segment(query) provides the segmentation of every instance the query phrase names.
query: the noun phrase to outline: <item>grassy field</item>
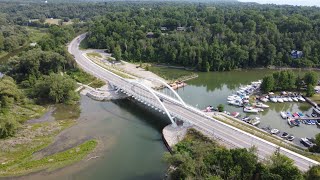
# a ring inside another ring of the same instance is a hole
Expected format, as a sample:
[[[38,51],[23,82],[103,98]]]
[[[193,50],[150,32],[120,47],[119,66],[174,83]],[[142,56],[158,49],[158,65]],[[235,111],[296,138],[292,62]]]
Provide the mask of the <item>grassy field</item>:
[[[320,104],[320,94],[316,93],[318,94],[315,94],[311,97],[310,98],[311,100],[318,104]]]
[[[169,81],[182,80],[182,81],[196,75],[194,72],[185,70],[162,67],[150,66],[148,68],[149,72],[150,71]]]
[[[20,123],[24,123],[25,121],[30,119],[37,118],[41,117],[46,111],[46,107],[45,109],[44,107],[32,104],[25,104],[21,105],[14,105],[10,110],[9,114],[14,116]],[[3,113],[2,115],[4,115]]]
[[[106,85],[106,82],[99,79],[97,79],[87,85],[91,86],[90,87],[96,88],[100,88],[105,85]]]
[[[45,36],[47,34],[46,29],[38,28],[30,27],[28,27],[26,28],[30,35],[29,40],[30,38],[30,42],[37,42],[43,38],[43,36]]]
[[[96,52],[89,52],[91,53],[87,53],[87,56],[95,58],[95,57],[100,58],[102,58],[101,54],[100,54]]]
[[[73,69],[75,70],[71,70],[66,73],[72,78],[78,82],[82,83],[83,84],[88,84],[96,79],[95,77],[87,73],[80,69]]]

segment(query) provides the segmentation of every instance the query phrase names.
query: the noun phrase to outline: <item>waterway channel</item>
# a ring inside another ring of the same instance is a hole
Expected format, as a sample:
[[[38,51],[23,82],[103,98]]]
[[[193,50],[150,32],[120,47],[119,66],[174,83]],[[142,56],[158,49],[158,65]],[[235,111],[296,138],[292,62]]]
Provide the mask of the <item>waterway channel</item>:
[[[94,138],[100,142],[97,151],[92,156],[99,156],[97,159],[85,160],[79,163],[51,172],[44,171],[31,174],[19,178],[24,179],[41,180],[45,178],[47,180],[54,179],[65,180],[69,179],[86,180],[91,179],[100,180],[111,179],[124,180],[128,179],[132,180],[147,179],[163,179],[167,166],[162,160],[163,153],[167,151],[163,143],[161,136],[162,129],[170,122],[165,118],[154,114],[129,100],[120,100],[113,102],[100,102],[89,99],[89,97],[81,96],[81,113],[76,125],[62,132],[55,140],[60,141],[62,147],[65,144],[71,144],[78,140]]]
[[[264,70],[259,69],[259,70],[236,71],[226,72],[220,72],[198,73],[199,77],[191,80],[187,82],[188,86],[177,90],[178,94],[184,99],[186,103],[190,104],[200,109],[205,109],[209,104],[215,107],[222,103],[225,107],[225,110],[231,112],[240,112],[244,116],[249,114],[243,113],[242,108],[232,106],[227,104],[227,97],[235,93],[241,85],[246,85],[263,78],[266,74],[272,74],[273,70]],[[287,132],[297,137],[295,142],[299,144],[299,139],[302,137],[314,137],[318,133],[320,133],[320,129],[315,125],[309,125],[301,124],[300,127],[291,127],[286,123],[288,122],[280,117],[280,111],[299,112],[311,114],[312,110],[312,106],[307,103],[300,103],[302,102],[295,103],[291,102],[277,103],[267,102],[270,108],[258,114],[250,115],[253,117],[260,117],[261,124],[258,127],[267,127],[276,128],[283,132]],[[303,73],[303,71],[297,71],[297,73]]]

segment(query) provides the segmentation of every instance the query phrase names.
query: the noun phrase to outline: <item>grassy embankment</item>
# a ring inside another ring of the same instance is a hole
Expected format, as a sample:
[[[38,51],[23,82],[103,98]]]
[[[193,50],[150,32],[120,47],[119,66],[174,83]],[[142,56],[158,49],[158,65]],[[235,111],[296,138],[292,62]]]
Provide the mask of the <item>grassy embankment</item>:
[[[106,84],[105,81],[103,81],[83,71],[79,69],[75,70],[66,72],[70,76],[75,80],[80,83],[88,85],[94,88],[99,88],[105,85]]]
[[[49,171],[68,165],[81,160],[85,157],[96,147],[97,143],[95,140],[90,140],[70,149],[65,150],[61,152],[47,156],[38,158],[34,157],[34,153],[40,151],[52,143],[56,136],[65,129],[75,124],[75,119],[79,116],[80,110],[78,105],[71,106],[61,105],[56,105],[56,109],[53,115],[56,120],[46,122],[31,124],[26,123],[22,124],[20,128],[15,135],[15,136],[0,140],[0,176],[15,176],[46,169]],[[24,113],[25,117],[19,121],[24,121],[28,119],[35,118],[35,113],[38,117],[45,112],[43,107],[29,104],[30,108],[20,108],[18,112],[28,112]],[[33,108],[33,111],[29,110]]]
[[[318,104],[320,104],[320,94],[316,93],[318,94],[315,94],[311,97],[309,97],[311,100]]]
[[[239,129],[254,135],[260,138],[264,139],[277,145],[278,146],[286,148],[292,151],[302,155],[310,158],[319,162],[320,162],[320,156],[315,154],[310,153],[306,151],[302,148],[293,144],[289,143],[282,139],[276,138],[275,136],[261,130],[261,131],[257,129],[257,128],[250,125],[239,122],[230,117],[226,116],[223,117],[223,118],[215,116],[214,117],[214,118],[229,125],[234,126]]]
[[[197,74],[191,71],[184,70],[180,69],[176,69],[164,67],[150,66],[148,66],[148,70],[154,73],[167,80],[172,81],[180,80],[183,81],[190,79],[195,78],[198,76]]]
[[[105,64],[106,63],[101,62],[101,60],[99,58],[103,57],[98,53],[88,53],[86,54],[89,59],[90,57],[90,60],[98,65],[111,72],[123,78],[129,79],[133,79],[134,77],[134,76],[125,72],[110,66]]]

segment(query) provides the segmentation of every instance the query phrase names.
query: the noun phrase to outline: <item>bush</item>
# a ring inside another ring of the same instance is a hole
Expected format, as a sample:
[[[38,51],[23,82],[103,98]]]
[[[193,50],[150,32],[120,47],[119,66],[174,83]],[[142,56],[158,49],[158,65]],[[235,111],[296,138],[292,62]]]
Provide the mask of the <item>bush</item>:
[[[218,110],[219,112],[223,112],[224,110],[224,105],[223,104],[219,104],[218,106]]]

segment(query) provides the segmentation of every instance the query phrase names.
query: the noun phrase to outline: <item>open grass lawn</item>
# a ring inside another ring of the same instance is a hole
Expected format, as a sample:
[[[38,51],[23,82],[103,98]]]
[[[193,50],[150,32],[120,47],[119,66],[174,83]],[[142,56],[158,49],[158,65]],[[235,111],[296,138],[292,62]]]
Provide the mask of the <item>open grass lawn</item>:
[[[310,98],[311,100],[318,104],[320,104],[320,94],[317,93],[315,94],[311,97]]]
[[[27,27],[27,31],[29,32],[30,36],[30,42],[37,42],[43,38],[47,33],[47,30],[43,28]]]
[[[87,56],[93,57],[96,58],[94,57],[102,58],[101,54],[100,54],[96,52],[91,52],[86,54],[89,55]]]
[[[188,77],[196,75],[195,74],[194,72],[185,70],[162,67],[151,66],[147,68],[149,69],[148,70],[154,73],[167,80],[173,81],[174,80],[182,80]]]

